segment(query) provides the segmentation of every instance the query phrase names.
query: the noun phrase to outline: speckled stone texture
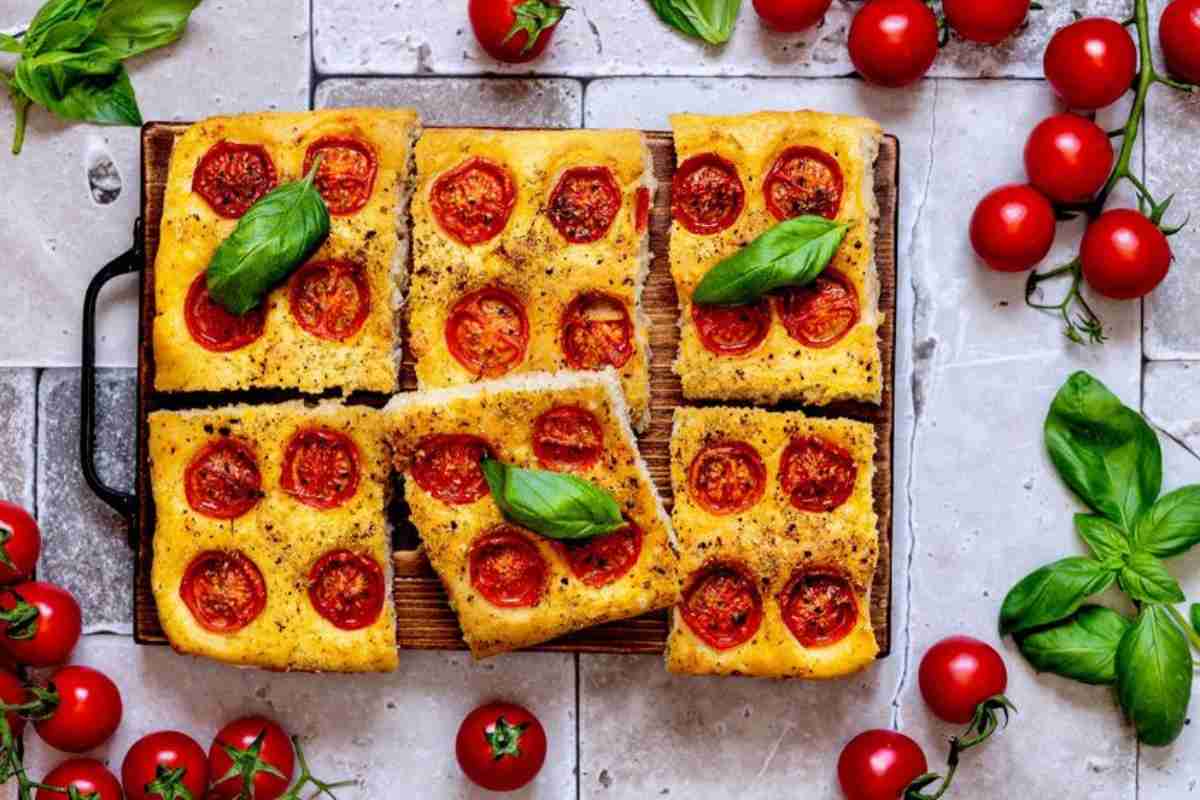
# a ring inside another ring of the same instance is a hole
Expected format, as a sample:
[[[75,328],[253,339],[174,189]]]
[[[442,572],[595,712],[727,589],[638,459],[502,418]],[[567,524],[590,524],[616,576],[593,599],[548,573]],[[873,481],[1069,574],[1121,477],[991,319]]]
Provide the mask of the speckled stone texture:
[[[133,554],[127,543],[128,529],[125,521],[94,495],[83,479],[79,458],[80,376],[76,369],[53,369],[42,372],[39,388],[38,473],[38,515],[44,542],[38,575],[70,590],[81,603],[86,631],[130,632],[132,620],[132,588]],[[97,390],[98,418],[97,465],[101,478],[116,490],[133,491],[136,378],[134,369],[101,370]]]
[[[1150,362],[1145,366],[1143,412],[1152,423],[1200,459],[1200,362]]]
[[[0,369],[0,498],[32,509],[34,505],[35,459],[36,372],[31,369]]]

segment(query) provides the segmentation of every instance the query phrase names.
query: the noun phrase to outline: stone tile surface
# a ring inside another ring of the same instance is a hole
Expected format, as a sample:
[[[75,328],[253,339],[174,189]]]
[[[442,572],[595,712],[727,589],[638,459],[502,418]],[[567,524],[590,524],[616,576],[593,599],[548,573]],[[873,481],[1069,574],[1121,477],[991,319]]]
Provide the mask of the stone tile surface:
[[[36,371],[31,369],[0,369],[0,499],[20,504],[29,509],[34,509],[36,405]]]
[[[127,522],[100,500],[84,482],[79,454],[80,377],[77,369],[53,369],[42,372],[39,388],[38,469],[38,515],[44,542],[39,568],[39,575],[68,589],[81,601],[86,631],[130,632],[132,623],[132,592],[133,554],[127,543]],[[132,492],[134,477],[136,401],[136,371],[129,369],[101,370],[98,380],[97,466],[102,479],[115,489]]]
[[[6,279],[0,286],[0,300],[7,312],[0,321],[0,366],[71,366],[79,363],[81,305],[86,284],[105,262],[129,248],[133,223],[139,212],[139,131],[60,122],[41,109],[32,109],[24,153],[15,159],[6,154],[14,117],[7,102],[0,103],[0,138],[5,142],[0,181],[21,190],[0,192],[0,239],[6,246]],[[145,120],[186,120],[230,112],[307,108],[309,96],[309,0],[275,0],[270,3],[251,3],[244,0],[211,0],[197,8],[187,35],[172,47],[130,62],[130,70]],[[137,279],[127,276],[113,283],[100,302],[98,355],[101,364],[128,365],[135,363]],[[87,172],[98,165],[119,175],[120,193],[103,205],[95,199]],[[21,25],[42,5],[42,0],[7,0],[0,9],[0,30]]]
[[[318,85],[315,96],[315,107],[380,106],[411,106],[417,108],[425,125],[502,125],[512,127],[534,127],[557,128],[579,127],[582,119],[583,87],[579,81],[562,79],[463,79],[447,78],[387,79],[356,78],[324,80]]]
[[[1143,393],[1143,412],[1152,423],[1182,446],[1200,458],[1200,375],[1200,362],[1150,362],[1145,366]]]

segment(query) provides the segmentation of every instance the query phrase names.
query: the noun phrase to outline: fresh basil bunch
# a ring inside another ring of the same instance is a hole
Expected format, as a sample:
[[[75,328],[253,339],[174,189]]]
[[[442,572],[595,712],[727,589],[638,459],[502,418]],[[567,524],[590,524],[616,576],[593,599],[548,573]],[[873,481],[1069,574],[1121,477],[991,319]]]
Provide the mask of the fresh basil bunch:
[[[1183,590],[1161,560],[1184,553],[1200,541],[1200,485],[1187,486],[1160,497],[1162,478],[1162,455],[1156,434],[1138,413],[1122,404],[1102,383],[1083,371],[1072,375],[1056,396],[1045,422],[1045,440],[1051,459],[1065,482],[1094,513],[1076,515],[1075,528],[1092,553],[1091,557],[1069,557],[1039,568],[1016,584],[1006,596],[1000,614],[1001,635],[1013,634],[1023,654],[1035,668],[1089,684],[1116,685],[1120,704],[1136,728],[1140,741],[1153,746],[1168,745],[1178,737],[1185,723],[1192,686],[1194,663],[1190,646],[1200,650],[1200,605],[1192,605],[1190,622],[1173,605],[1185,601]],[[1084,602],[1116,583],[1138,609],[1133,620],[1111,609]]]
[[[651,5],[662,20],[686,35],[717,45],[725,43],[732,35],[741,4],[741,0],[650,0]]]
[[[201,0],[49,0],[37,13],[23,34],[12,36],[0,34],[0,51],[20,55],[12,74],[0,71],[0,80],[7,88],[16,113],[16,127],[12,152],[17,155],[23,146],[28,107],[35,103],[64,119],[106,124],[139,126],[142,119],[130,79],[122,61],[174,42],[183,34],[191,13]]]
[[[546,537],[561,540],[578,540],[611,533],[626,525],[619,506],[613,497],[595,485],[572,475],[542,470],[519,468],[491,459],[482,461],[483,472],[496,502],[506,519]]]

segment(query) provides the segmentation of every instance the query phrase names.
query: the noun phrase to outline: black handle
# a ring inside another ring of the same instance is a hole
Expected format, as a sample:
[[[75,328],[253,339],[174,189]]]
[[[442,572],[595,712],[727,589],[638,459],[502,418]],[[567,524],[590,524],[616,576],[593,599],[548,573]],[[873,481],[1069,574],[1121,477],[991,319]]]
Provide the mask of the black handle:
[[[88,485],[99,498],[127,520],[131,526],[131,534],[137,506],[135,496],[115,489],[105,484],[98,474],[95,461],[96,401],[96,306],[101,289],[113,278],[142,270],[144,263],[141,219],[135,223],[133,245],[131,249],[107,264],[91,281],[85,294],[83,320],[81,395],[80,454],[84,478]]]

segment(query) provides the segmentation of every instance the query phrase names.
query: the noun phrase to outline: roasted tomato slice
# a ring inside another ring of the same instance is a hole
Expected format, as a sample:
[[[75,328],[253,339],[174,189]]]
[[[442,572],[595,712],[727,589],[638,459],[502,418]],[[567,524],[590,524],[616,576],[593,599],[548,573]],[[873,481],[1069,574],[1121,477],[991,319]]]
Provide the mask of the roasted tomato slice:
[[[707,444],[693,459],[688,472],[690,493],[699,505],[712,514],[725,515],[742,512],[755,505],[764,494],[766,481],[766,468],[757,451],[748,443],[735,440],[723,440]]]
[[[308,577],[308,595],[313,606],[319,614],[337,627],[346,630],[356,630],[370,626],[378,619],[382,611],[386,592],[383,571],[373,557],[343,549],[327,553],[314,564]]]
[[[598,588],[614,582],[628,573],[638,561],[642,549],[643,533],[640,527],[631,521],[626,527],[608,534],[579,541],[554,542],[555,549],[563,556],[575,577],[589,587]]]
[[[856,290],[846,277],[840,273],[827,269],[809,285],[781,290],[777,297],[779,316],[789,335],[798,342],[813,348],[825,348],[833,345],[846,336],[859,320],[859,304]]]
[[[418,444],[413,457],[411,471],[413,478],[421,488],[444,503],[455,505],[472,503],[488,494],[489,488],[481,467],[482,460],[493,455],[492,449],[486,441],[478,437],[465,434],[435,434],[424,438]]]
[[[733,224],[742,212],[745,200],[742,182],[733,163],[713,153],[708,153],[690,157],[678,169],[674,176],[672,188],[672,216],[692,233],[700,235],[716,234]]]
[[[692,316],[701,344],[709,351],[721,356],[740,356],[752,352],[766,339],[771,325],[770,303],[764,298],[752,304],[733,306],[718,306],[692,303]]]
[[[470,159],[437,179],[432,187],[430,201],[435,218],[447,233],[463,244],[475,245],[492,239],[504,229],[511,215],[516,199],[515,182],[507,168],[486,159],[476,157]]]
[[[793,437],[780,459],[780,482],[792,505],[799,510],[813,512],[829,512],[839,507],[848,500],[855,486],[858,470],[852,456],[836,444],[814,436]]]
[[[541,466],[548,469],[586,469],[598,461],[603,451],[603,433],[600,423],[592,412],[576,406],[557,406],[541,414],[533,423],[532,448]]]
[[[264,307],[260,306],[241,316],[234,315],[210,297],[207,287],[206,273],[201,273],[192,283],[185,302],[185,321],[192,338],[205,349],[215,352],[227,352],[239,349],[257,340],[264,332],[266,317]]]
[[[814,147],[789,147],[777,158],[764,180],[763,189],[767,208],[777,219],[784,220],[803,215],[815,215],[834,220],[840,209],[843,192],[843,173],[836,159],[824,151]]]
[[[203,198],[218,215],[231,219],[239,218],[256,202],[277,185],[276,169],[267,151],[259,145],[221,141],[212,147],[200,160],[193,175],[192,189]]]
[[[323,160],[315,178],[315,184],[331,215],[338,216],[350,215],[362,209],[370,198],[377,172],[377,158],[373,149],[365,143],[353,137],[337,136],[327,136],[317,140],[307,149],[303,169],[305,174],[309,173],[318,154]]]
[[[651,193],[648,187],[639,187],[636,193],[634,211],[634,220],[635,230],[640,233],[646,230],[649,224],[649,220],[651,208]]]
[[[280,482],[282,489],[300,502],[318,509],[330,509],[342,504],[355,494],[360,480],[359,450],[353,441],[343,433],[326,428],[308,428],[299,431],[290,439],[285,451]]]
[[[451,309],[446,324],[445,335],[448,348],[455,359],[467,369],[483,377],[497,377],[505,374],[524,359],[529,340],[529,322],[522,302],[510,292],[498,287],[485,287],[462,297]]]
[[[218,633],[232,633],[245,627],[258,617],[266,603],[266,585],[261,572],[254,562],[240,551],[213,551],[204,551],[195,557],[186,568],[180,590],[180,596],[199,624],[207,630]]]
[[[513,525],[501,524],[475,541],[469,553],[469,570],[471,584],[489,603],[501,607],[530,607],[538,604],[544,592],[548,573],[548,566],[540,551],[521,529]]]
[[[799,571],[793,576],[778,597],[784,622],[795,637],[805,647],[814,648],[832,645],[846,637],[855,627],[859,614],[858,604],[852,587],[846,576],[836,571],[807,569]]]
[[[717,562],[706,567],[693,576],[684,592],[680,610],[682,617],[692,631],[707,644],[719,650],[727,650],[744,643],[754,636],[762,621],[762,599],[754,581],[743,566],[729,562]]]
[[[627,363],[634,353],[633,327],[628,310],[621,300],[601,292],[587,292],[576,297],[565,310],[562,323],[562,346],[567,363],[575,370],[597,370],[611,366],[619,369]]]
[[[222,437],[208,442],[191,461],[185,471],[184,480],[185,495],[190,506],[199,513],[217,519],[231,519],[241,516],[254,507],[263,495],[261,475],[253,449],[248,443],[234,437]]]
[[[292,315],[303,329],[319,338],[337,341],[347,340],[361,329],[370,312],[370,287],[363,269],[360,265],[343,261],[324,261],[307,264],[294,274],[289,283],[289,304]]]
[[[579,244],[595,242],[600,239],[609,231],[620,209],[622,200],[621,191],[611,170],[605,166],[572,167],[564,172],[550,196],[548,207],[548,215],[553,225],[568,242]]]

